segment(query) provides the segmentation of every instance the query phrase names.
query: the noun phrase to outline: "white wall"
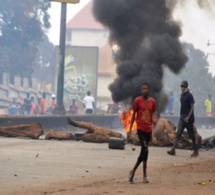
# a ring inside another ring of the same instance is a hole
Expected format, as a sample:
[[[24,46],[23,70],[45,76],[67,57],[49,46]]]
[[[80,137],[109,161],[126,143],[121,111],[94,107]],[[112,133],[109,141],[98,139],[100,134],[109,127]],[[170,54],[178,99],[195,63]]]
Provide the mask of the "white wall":
[[[108,33],[107,31],[103,31],[81,30],[73,30],[72,32],[72,36],[67,35],[66,45],[67,44],[74,46],[95,46],[102,47],[107,43],[108,39]],[[71,31],[67,31],[68,34]],[[71,39],[71,40],[68,39],[72,38]]]

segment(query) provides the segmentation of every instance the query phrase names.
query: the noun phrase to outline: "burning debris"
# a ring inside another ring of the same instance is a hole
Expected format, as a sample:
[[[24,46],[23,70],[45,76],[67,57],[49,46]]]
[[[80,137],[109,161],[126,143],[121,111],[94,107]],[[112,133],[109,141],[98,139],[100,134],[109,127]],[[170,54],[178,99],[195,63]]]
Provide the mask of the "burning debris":
[[[124,130],[126,134],[129,132],[130,128],[131,119],[133,114],[133,110],[131,109],[128,110],[123,112],[122,112],[120,116],[120,120],[124,127]],[[132,128],[132,130],[136,131],[137,127],[136,121],[134,121]]]
[[[109,87],[112,94],[112,98],[114,102],[121,102],[130,98],[130,105],[134,99],[141,94],[140,89],[143,82],[148,82],[150,86],[151,96],[156,99],[159,113],[165,109],[167,102],[167,96],[163,93],[162,88],[163,68],[166,66],[173,72],[177,74],[185,65],[188,59],[179,40],[181,33],[180,24],[173,20],[172,15],[172,9],[166,5],[166,0],[116,0],[94,0],[93,12],[97,20],[110,29],[110,42],[115,42],[120,48],[115,59],[117,63],[117,67],[116,69],[118,76]]]

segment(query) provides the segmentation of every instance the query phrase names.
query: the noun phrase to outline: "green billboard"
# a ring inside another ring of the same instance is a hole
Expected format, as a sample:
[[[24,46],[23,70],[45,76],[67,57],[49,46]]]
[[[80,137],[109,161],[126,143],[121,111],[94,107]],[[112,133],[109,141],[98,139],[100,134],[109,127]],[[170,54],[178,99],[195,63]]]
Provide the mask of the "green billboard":
[[[64,103],[65,107],[67,107],[71,104],[72,100],[72,99],[76,99],[77,103],[82,106],[82,101],[85,96],[87,91],[90,91],[96,102],[97,92],[97,84],[98,62],[98,56],[99,48],[97,47],[70,46],[66,46],[65,51],[65,64],[64,69],[65,67],[64,78]],[[59,47],[56,47],[56,78],[55,80],[57,81],[58,70],[59,66]]]

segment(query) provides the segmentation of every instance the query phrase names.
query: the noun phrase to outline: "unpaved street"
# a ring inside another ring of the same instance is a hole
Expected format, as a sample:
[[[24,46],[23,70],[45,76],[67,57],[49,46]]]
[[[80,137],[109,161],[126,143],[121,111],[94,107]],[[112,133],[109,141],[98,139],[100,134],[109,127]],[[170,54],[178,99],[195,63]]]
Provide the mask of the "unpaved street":
[[[134,164],[139,153],[140,146],[126,145],[126,150],[110,150],[107,143],[101,144],[88,143],[73,141],[57,141],[51,140],[47,141],[42,138],[39,140],[35,140],[11,138],[6,138],[0,137],[0,195],[11,194],[21,195],[26,194],[79,194],[90,194],[94,195],[107,194],[144,194],[142,191],[153,194],[179,194],[203,194],[214,194],[215,188],[215,158],[215,150],[206,151],[201,149],[199,158],[190,158],[191,151],[185,150],[177,150],[177,156],[173,157],[166,154],[168,148],[150,147],[148,174],[150,181],[149,185],[141,183],[142,178],[141,173],[141,166],[136,175],[134,185],[127,182],[127,174]],[[197,184],[204,181],[206,185]],[[131,151],[134,146],[136,151]]]

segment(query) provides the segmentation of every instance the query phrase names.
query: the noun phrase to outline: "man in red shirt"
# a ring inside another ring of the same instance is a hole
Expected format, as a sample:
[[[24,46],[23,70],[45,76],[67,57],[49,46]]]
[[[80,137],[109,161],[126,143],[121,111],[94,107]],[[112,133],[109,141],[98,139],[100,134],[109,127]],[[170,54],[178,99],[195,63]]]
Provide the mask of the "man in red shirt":
[[[156,100],[151,97],[149,97],[149,84],[147,83],[143,83],[141,88],[142,96],[137,97],[134,101],[133,106],[133,113],[131,121],[130,128],[128,135],[128,139],[129,139],[131,130],[135,119],[137,124],[137,133],[141,146],[141,151],[136,163],[133,169],[130,171],[129,176],[129,182],[132,184],[135,173],[142,161],[143,163],[143,182],[145,183],[149,183],[146,172],[148,155],[148,144],[150,140],[151,142],[152,133],[152,129],[153,125],[152,120],[153,122],[153,116],[156,112],[156,105],[155,101]],[[136,119],[135,118],[136,115]]]

